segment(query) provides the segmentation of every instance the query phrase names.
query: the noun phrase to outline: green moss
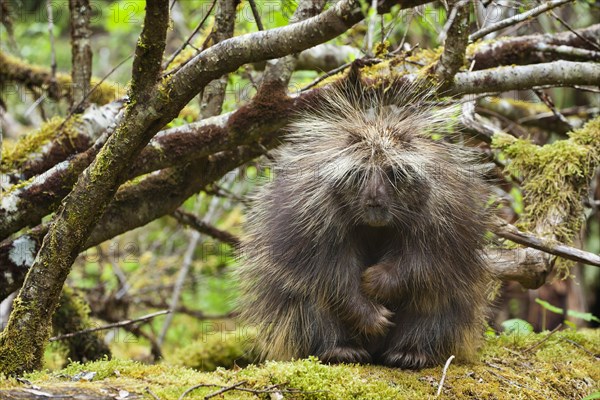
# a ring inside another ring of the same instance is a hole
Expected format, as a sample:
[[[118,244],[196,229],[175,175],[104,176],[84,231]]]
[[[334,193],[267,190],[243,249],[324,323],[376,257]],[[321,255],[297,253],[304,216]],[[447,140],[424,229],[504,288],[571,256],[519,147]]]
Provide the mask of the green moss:
[[[173,364],[196,369],[202,371],[214,371],[218,367],[231,368],[235,366],[245,366],[251,363],[257,359],[257,355],[253,350],[253,339],[255,336],[255,332],[248,332],[237,331],[231,332],[218,333],[211,335],[203,335],[204,337],[192,343],[177,350],[171,358]]]
[[[18,58],[4,53],[0,53],[0,70],[7,71],[7,76],[18,76],[20,82],[24,82],[30,84],[34,83],[41,86],[45,89],[51,74],[50,69],[30,64]],[[91,88],[95,88],[88,99],[90,102],[102,105],[121,97],[125,94],[125,91],[116,84],[93,77],[91,80]],[[58,94],[60,98],[70,98],[73,85],[70,75],[62,73],[56,73],[56,83],[58,90]]]
[[[92,324],[89,317],[90,311],[89,306],[82,297],[77,295],[71,288],[64,286],[58,308],[53,316],[53,326],[56,334],[62,334],[75,332],[90,328]],[[90,332],[90,333],[78,335],[67,339],[62,343],[66,351],[65,359],[69,359],[75,361],[81,361],[96,360],[108,355],[110,355],[110,351],[96,332]]]
[[[414,52],[414,53],[405,59],[408,61],[414,63],[425,66],[427,65],[431,65],[437,62],[440,58],[443,52],[444,48],[440,46],[434,49],[421,49]]]
[[[490,97],[488,101],[492,104],[500,104],[505,103],[518,110],[525,115],[532,115],[551,111],[545,103],[536,103],[515,99],[506,98]]]
[[[38,152],[45,144],[50,142],[58,136],[58,129],[64,120],[62,117],[54,117],[45,123],[38,129],[23,136],[19,141],[9,148],[2,149],[2,162],[0,171],[5,172],[16,169],[23,163],[28,160],[32,153]]]
[[[0,335],[0,374],[11,375],[9,376],[18,375],[27,370],[32,370],[41,367],[41,362],[43,355],[43,346],[38,344],[45,343],[48,338],[48,331],[45,327],[45,322],[41,317],[33,322],[30,316],[40,314],[32,312],[32,310],[38,310],[41,306],[35,302],[32,302],[26,307],[18,296],[13,305],[13,310],[10,315],[9,324]],[[26,330],[20,327],[30,323],[40,327],[34,334],[23,337],[22,332]],[[9,332],[8,328],[13,328]]]
[[[115,387],[150,398],[146,388],[163,400],[178,399],[185,390],[200,384],[204,385],[186,395],[186,399],[200,399],[222,387],[244,382],[242,387],[258,390],[276,386],[285,398],[312,399],[417,399],[434,397],[442,374],[442,366],[416,371],[406,371],[378,366],[342,365],[332,366],[321,364],[315,357],[291,362],[272,362],[228,370],[220,368],[209,374],[170,364],[146,365],[132,361],[104,360],[85,364],[73,363],[64,369],[53,373],[45,371],[29,374],[24,377],[44,390],[61,393],[76,389],[97,393]],[[600,330],[567,330],[553,333],[514,333],[487,337],[478,362],[471,364],[461,364],[454,361],[449,367],[443,389],[443,399],[548,399],[581,398],[599,389],[600,373],[595,355],[600,353]],[[231,390],[224,393],[222,398],[237,399],[257,399],[254,393]],[[15,387],[14,380],[0,380],[0,390]],[[92,381],[74,382],[84,374]]]
[[[519,224],[522,229],[535,232],[542,237],[549,237],[567,243],[572,243],[573,239],[580,229],[584,218],[582,200],[588,191],[590,182],[595,170],[600,164],[600,117],[589,122],[582,128],[569,133],[569,138],[539,147],[526,139],[518,139],[505,134],[496,134],[493,138],[493,147],[502,150],[511,160],[507,167],[507,172],[522,176],[525,208]],[[559,268],[561,272],[566,273],[568,264],[561,262],[563,268]]]

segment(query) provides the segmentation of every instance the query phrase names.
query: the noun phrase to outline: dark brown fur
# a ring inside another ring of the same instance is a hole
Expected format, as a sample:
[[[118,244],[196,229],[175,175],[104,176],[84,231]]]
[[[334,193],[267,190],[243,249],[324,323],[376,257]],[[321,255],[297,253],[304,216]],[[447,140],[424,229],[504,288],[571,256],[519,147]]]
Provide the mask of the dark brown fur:
[[[389,109],[381,98],[364,108],[364,97],[340,89],[330,94],[324,107],[309,113],[292,126],[289,141],[275,156],[279,170],[274,181],[264,186],[257,195],[247,223],[248,235],[242,247],[244,259],[240,274],[242,290],[241,305],[243,319],[259,328],[259,345],[264,358],[284,360],[316,355],[326,362],[372,362],[396,367],[416,369],[439,364],[451,355],[470,358],[482,334],[488,270],[480,256],[485,228],[484,186],[469,164],[469,158],[461,149],[430,138],[431,132],[444,133],[450,111],[422,102],[426,95],[407,92],[395,100],[411,107]]]

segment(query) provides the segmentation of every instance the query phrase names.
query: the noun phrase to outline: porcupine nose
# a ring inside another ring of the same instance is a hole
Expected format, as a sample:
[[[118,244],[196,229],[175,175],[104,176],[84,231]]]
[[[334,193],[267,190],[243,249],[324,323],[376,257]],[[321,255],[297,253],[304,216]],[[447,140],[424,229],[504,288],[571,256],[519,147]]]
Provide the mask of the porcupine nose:
[[[370,184],[368,188],[367,197],[365,201],[365,205],[370,208],[379,208],[384,206],[385,191],[385,187],[381,178],[379,175],[376,175],[371,178]]]
[[[369,197],[366,202],[367,207],[378,208],[378,207],[382,207],[383,205],[382,201],[379,198],[375,197]]]

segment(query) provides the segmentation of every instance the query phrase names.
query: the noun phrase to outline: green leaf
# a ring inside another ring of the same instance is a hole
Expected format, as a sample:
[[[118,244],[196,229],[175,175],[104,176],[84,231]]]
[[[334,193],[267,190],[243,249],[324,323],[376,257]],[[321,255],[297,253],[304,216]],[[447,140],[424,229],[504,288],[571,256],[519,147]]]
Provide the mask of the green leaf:
[[[600,399],[600,391],[596,392],[595,392],[589,395],[582,399],[585,400]]]
[[[580,312],[572,310],[567,310],[567,315],[572,317],[577,318],[584,320],[588,322],[592,322],[592,321],[600,323],[600,319],[592,314],[593,313],[588,313]]]
[[[518,334],[529,333],[533,332],[533,326],[525,320],[519,319],[510,319],[506,320],[501,324],[505,332],[510,333],[514,333]]]
[[[557,314],[564,314],[564,310],[561,308],[555,306],[546,301],[536,298],[535,301],[537,303],[547,310]]]

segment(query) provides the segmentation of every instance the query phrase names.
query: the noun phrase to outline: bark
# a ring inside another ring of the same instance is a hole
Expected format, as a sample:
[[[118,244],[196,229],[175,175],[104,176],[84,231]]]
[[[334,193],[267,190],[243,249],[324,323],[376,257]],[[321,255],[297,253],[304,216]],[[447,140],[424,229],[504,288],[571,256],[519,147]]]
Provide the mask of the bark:
[[[486,69],[501,65],[519,65],[550,62],[563,59],[579,61],[578,57],[566,57],[562,54],[543,50],[544,46],[566,46],[590,50],[599,50],[594,45],[600,35],[600,24],[596,24],[589,27],[570,32],[562,32],[554,34],[539,34],[508,38],[502,38],[473,46],[474,51],[468,57],[469,61],[474,61],[474,70]]]
[[[69,0],[70,18],[70,24],[72,43],[72,72],[73,92],[71,110],[76,112],[80,112],[87,107],[87,98],[90,91],[90,84],[92,65],[92,53],[90,41],[91,32],[90,23],[91,10],[89,0]]]
[[[469,15],[470,5],[470,1],[460,0],[455,4],[450,13],[447,23],[447,30],[443,53],[435,67],[435,72],[441,83],[440,91],[443,92],[449,88],[455,75],[464,64],[468,38]]]

